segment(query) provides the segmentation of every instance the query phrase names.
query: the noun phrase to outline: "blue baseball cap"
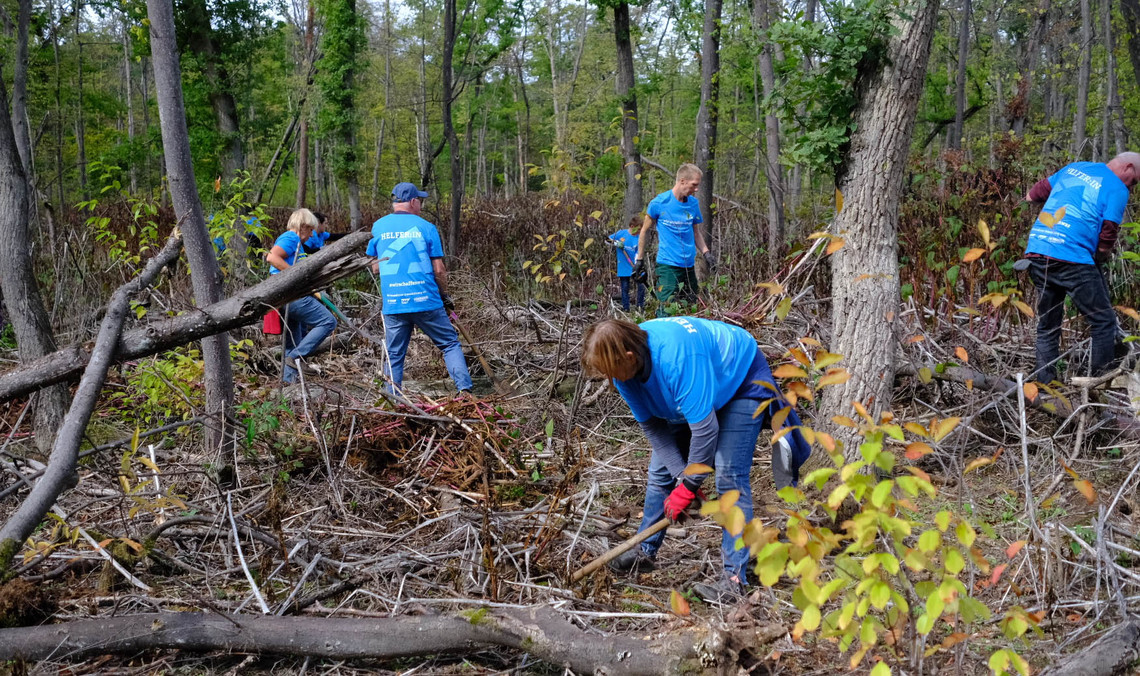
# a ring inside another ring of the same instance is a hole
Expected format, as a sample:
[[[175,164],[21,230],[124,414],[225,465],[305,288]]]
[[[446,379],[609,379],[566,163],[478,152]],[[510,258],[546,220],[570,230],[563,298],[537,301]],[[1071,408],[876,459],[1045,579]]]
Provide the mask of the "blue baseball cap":
[[[415,198],[423,199],[428,197],[428,193],[420,190],[413,184],[409,182],[403,182],[396,185],[392,191],[392,195],[397,202],[409,202]]]

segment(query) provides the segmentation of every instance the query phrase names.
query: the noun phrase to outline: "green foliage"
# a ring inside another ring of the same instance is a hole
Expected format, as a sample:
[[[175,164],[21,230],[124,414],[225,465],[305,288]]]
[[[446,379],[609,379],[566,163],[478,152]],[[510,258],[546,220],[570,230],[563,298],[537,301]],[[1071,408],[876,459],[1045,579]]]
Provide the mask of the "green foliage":
[[[130,424],[146,428],[162,425],[173,420],[186,420],[193,416],[195,411],[204,408],[205,395],[202,383],[203,365],[198,350],[190,348],[182,348],[145,360],[130,369],[124,368],[125,387],[109,395],[110,402],[117,415]]]
[[[97,189],[97,197],[78,203],[75,208],[93,214],[86,219],[86,225],[94,231],[96,241],[105,246],[109,257],[114,264],[124,266],[132,273],[140,267],[143,255],[159,245],[158,206],[160,197],[157,191],[144,195],[131,195],[123,186],[120,179],[122,172],[119,167],[94,160],[89,167],[93,186]],[[131,215],[131,221],[125,224],[113,223],[111,217],[103,214],[99,206],[117,202],[126,205]]]
[[[876,420],[856,402],[859,421],[836,415],[834,423],[854,429],[861,440],[856,461],[848,460],[832,437],[801,426],[805,439],[829,452],[833,466],[816,469],[802,478],[800,488],[788,486],[778,493],[787,504],[786,539],[758,518],[746,523],[734,490],[702,505],[702,513],[710,516],[755,557],[755,572],[763,586],[774,586],[783,579],[795,586],[792,601],[801,614],[792,634],[798,639],[811,632],[835,643],[843,654],[851,651],[849,667],[856,670],[870,656],[883,660],[874,669],[890,674],[887,661],[921,653],[928,657],[968,637],[970,625],[987,622],[992,610],[974,596],[964,581],[976,575],[994,585],[1006,566],[992,567],[980,546],[978,530],[966,515],[939,505],[937,492],[926,473],[913,465],[896,472],[897,456],[890,448],[904,448],[910,460],[926,455],[960,423],[958,418],[900,423],[888,412]],[[812,357],[797,347],[788,353],[792,361],[777,368],[773,375],[786,381],[783,400],[814,399],[819,389],[847,381],[846,371],[833,366],[842,356],[819,349]],[[1009,640],[1020,639],[1042,617],[1013,606],[1002,621],[1003,632]],[[1025,660],[1003,648],[991,662],[995,673],[1024,673]],[[787,408],[772,414],[773,442],[791,430],[783,427]],[[821,511],[834,521],[842,509],[845,516],[837,531],[812,516]],[[783,406],[782,399],[773,398],[761,403],[758,414],[771,406]],[[708,467],[692,466],[686,472],[704,472]]]
[[[860,91],[860,80],[879,68],[884,61],[897,6],[889,0],[858,0],[852,3],[824,0],[819,8],[829,17],[829,21],[808,22],[801,16],[773,24],[767,38],[781,46],[786,57],[775,66],[780,83],[772,100],[765,104],[775,110],[783,122],[799,132],[783,150],[785,162],[833,172],[841,165],[850,134],[854,131],[853,115]],[[805,68],[805,61],[810,60],[816,65],[811,69]]]
[[[359,123],[355,100],[357,94],[356,75],[360,68],[360,56],[365,44],[364,24],[356,8],[356,0],[317,0],[316,7],[324,25],[321,43],[322,57],[320,61],[317,81],[323,100],[317,115],[319,129],[325,138],[336,138],[331,160],[334,173],[341,178],[355,177],[359,170],[359,161],[354,144],[348,142]]]

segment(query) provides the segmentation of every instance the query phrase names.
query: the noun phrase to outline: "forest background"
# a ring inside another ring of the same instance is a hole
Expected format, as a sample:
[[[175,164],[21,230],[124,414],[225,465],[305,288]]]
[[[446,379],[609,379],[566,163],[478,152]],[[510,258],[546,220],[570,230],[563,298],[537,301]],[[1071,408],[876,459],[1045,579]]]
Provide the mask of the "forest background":
[[[480,319],[476,339],[534,349],[491,357],[533,387],[526,417],[476,408],[459,416],[491,415],[504,445],[524,438],[524,452],[487,470],[482,529],[459,554],[475,568],[461,592],[498,600],[508,566],[487,551],[551,535],[545,521],[524,538],[494,520],[500,506],[534,508],[551,488],[588,517],[594,496],[569,451],[584,378],[570,378],[581,323],[612,308],[614,251],[600,244],[672,184],[671,169],[690,160],[706,170],[700,196],[719,270],[701,271],[709,292],[700,311],[763,331],[762,345],[817,430],[817,460],[844,442],[835,464],[859,460],[890,473],[886,438],[904,439],[891,411],[913,417],[906,459],[934,462],[966,492],[966,474],[1003,463],[1008,494],[1030,479],[1029,462],[1012,463],[1000,444],[1027,447],[1024,399],[1019,426],[1010,393],[1020,392],[1043,418],[1040,446],[1086,443],[1085,411],[1056,391],[1013,387],[1003,377],[1030,369],[1033,301],[1012,269],[1036,212],[1021,201],[1031,183],[1075,159],[1105,160],[1129,148],[1140,107],[1140,3],[1134,0],[900,2],[809,0],[803,3],[442,0],[438,2],[174,2],[174,41],[155,45],[154,9],[141,2],[56,4],[22,0],[2,4],[5,89],[10,93],[13,148],[0,138],[0,176],[27,183],[28,201],[9,212],[12,239],[26,244],[55,344],[82,344],[113,311],[112,291],[165,254],[157,252],[180,219],[192,272],[201,272],[209,239],[229,245],[218,256],[226,293],[240,293],[265,273],[258,254],[300,205],[329,213],[334,232],[359,231],[387,212],[391,185],[410,180],[431,191],[425,214],[441,228],[457,276],[461,308]],[[234,332],[230,361],[185,347],[123,368],[90,427],[74,433],[92,451],[128,431],[236,416],[240,439],[206,432],[209,461],[179,453],[206,509],[247,530],[217,486],[276,461],[275,501],[289,481],[327,479],[347,519],[374,525],[406,507],[389,496],[351,499],[342,474],[355,437],[341,402],[294,421],[258,387],[275,373],[273,360],[255,356],[253,332]],[[1073,642],[1106,616],[1100,574],[1113,566],[1097,552],[1097,575],[1068,578],[1063,604],[1041,573],[1030,610],[990,598],[1007,640],[968,649],[997,672],[1021,669],[1012,647],[1048,613],[1081,610]],[[1058,554],[1038,529],[1032,494],[1049,513],[1060,479],[1026,491],[1023,523],[1017,498],[992,497],[989,516],[1010,521],[983,554],[1013,560],[1029,540],[1037,557]],[[1120,484],[1102,455],[1075,471],[1052,455],[1044,478],[1064,467],[1080,500],[1067,513],[1074,569],[1091,536],[1096,490]],[[159,122],[167,46],[178,51],[188,147],[179,170],[163,150],[169,115]],[[1123,322],[1138,321],[1137,224],[1125,223],[1121,254],[1107,269]],[[128,327],[193,313],[184,275],[130,301]],[[956,581],[955,556],[997,586],[1004,563],[991,578],[960,493],[953,517],[962,554],[936,545],[938,576]],[[25,574],[74,544],[77,531],[40,522],[40,512],[22,534]],[[910,651],[884,650],[889,662],[919,669],[939,603],[925,591],[909,628]],[[835,497],[816,506],[832,513],[850,492],[866,510],[883,508],[895,481],[864,485],[845,471]],[[373,420],[373,438],[392,437],[387,453],[433,455],[426,428],[389,428]],[[335,288],[353,317],[372,317],[370,281],[358,276]],[[798,587],[796,641],[830,599]],[[961,664],[966,650],[954,618],[939,628],[943,649]],[[308,576],[285,558],[260,584],[304,584]],[[18,399],[6,406],[10,440],[30,437]],[[186,187],[196,187],[207,236],[195,241]],[[884,612],[857,658],[902,625]],[[143,517],[180,501],[169,483],[163,497],[138,505]],[[138,544],[139,512],[131,511],[118,541]],[[0,344],[28,359],[12,325],[0,332]],[[222,545],[211,553],[236,580],[242,572]],[[1133,460],[1121,433],[1097,444]],[[423,504],[395,523],[434,524]],[[344,381],[373,379],[336,361]],[[115,557],[131,570],[152,552],[146,552]],[[194,301],[201,307],[222,297],[205,295],[194,280]],[[50,426],[40,426],[34,440],[50,447]],[[574,544],[542,561],[571,560]],[[340,473],[328,450],[343,445]],[[945,617],[963,613],[951,598]],[[672,595],[674,615],[689,613]],[[962,439],[985,440],[982,453]],[[314,445],[294,445],[286,430]]]

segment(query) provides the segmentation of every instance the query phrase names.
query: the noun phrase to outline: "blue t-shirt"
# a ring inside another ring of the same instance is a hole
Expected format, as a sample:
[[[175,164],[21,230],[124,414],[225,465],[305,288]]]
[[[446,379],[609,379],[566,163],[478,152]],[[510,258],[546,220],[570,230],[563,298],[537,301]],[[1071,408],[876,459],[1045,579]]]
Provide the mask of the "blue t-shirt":
[[[308,240],[304,244],[305,247],[311,250],[319,250],[328,240],[331,234],[332,233],[326,231],[321,233],[314,232]]]
[[[690,317],[672,317],[650,320],[639,325],[647,333],[652,366],[648,379],[643,383],[636,378],[625,381],[614,380],[616,388],[628,404],[635,419],[641,423],[655,417],[674,423],[698,423],[733,399],[750,373],[758,351],[755,339],[745,329],[720,322]]]
[[[631,234],[628,229],[622,229],[608,238],[618,243],[617,252],[617,277],[630,277],[632,274],[632,263],[636,258],[638,250],[639,234]]]
[[[1054,214],[1064,206],[1064,217],[1051,228],[1037,219],[1029,235],[1026,253],[1035,253],[1059,260],[1082,264],[1093,264],[1103,221],[1122,222],[1129,195],[1128,187],[1103,163],[1077,162],[1066,166],[1049,178],[1051,192],[1043,208],[1044,213]]]
[[[378,258],[384,314],[396,314],[427,311],[442,308],[443,304],[432,267],[432,259],[444,257],[442,243],[436,227],[426,220],[413,214],[393,213],[374,222],[372,236],[367,248],[367,255]]]
[[[273,246],[282,248],[286,253],[283,260],[291,266],[295,265],[297,261],[305,257],[305,253],[303,249],[299,234],[295,232],[287,230],[280,235],[275,241]],[[270,270],[271,275],[281,272],[271,265]]]
[[[696,196],[689,196],[684,203],[678,201],[671,189],[662,193],[652,200],[647,209],[647,214],[656,220],[659,241],[656,263],[686,268],[695,266],[696,249],[693,226],[703,221]]]

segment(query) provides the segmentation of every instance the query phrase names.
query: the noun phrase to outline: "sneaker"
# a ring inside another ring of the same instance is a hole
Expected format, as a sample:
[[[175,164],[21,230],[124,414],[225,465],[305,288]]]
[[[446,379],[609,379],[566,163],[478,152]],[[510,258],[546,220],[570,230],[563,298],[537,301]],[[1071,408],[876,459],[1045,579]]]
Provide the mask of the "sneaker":
[[[733,605],[745,598],[746,588],[744,584],[727,578],[723,578],[715,583],[696,583],[692,585],[692,591],[704,601],[711,604]]]
[[[646,554],[640,547],[637,547],[625,552],[609,562],[608,566],[614,572],[631,575],[634,574],[651,571],[655,569],[655,557]]]

